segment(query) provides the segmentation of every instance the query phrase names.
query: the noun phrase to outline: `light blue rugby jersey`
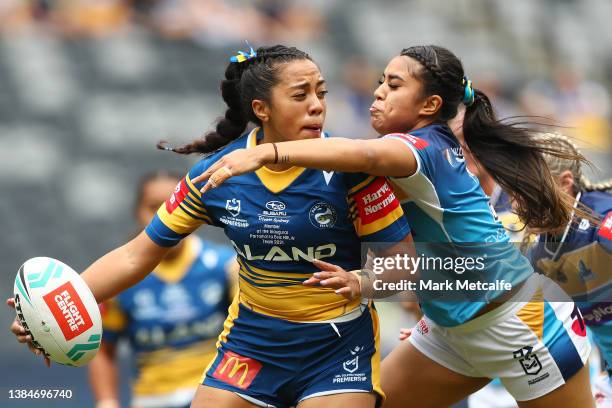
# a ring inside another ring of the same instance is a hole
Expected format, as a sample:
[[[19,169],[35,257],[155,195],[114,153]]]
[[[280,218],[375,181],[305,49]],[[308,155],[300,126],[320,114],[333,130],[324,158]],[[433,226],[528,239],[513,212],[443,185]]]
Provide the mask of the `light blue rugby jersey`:
[[[391,179],[397,197],[401,203],[410,226],[419,253],[421,248],[426,248],[427,256],[459,256],[477,257],[486,254],[486,267],[484,271],[468,270],[461,274],[452,271],[442,272],[437,278],[492,282],[503,279],[515,286],[527,279],[534,272],[529,262],[510,241],[504,228],[497,218],[486,195],[481,188],[478,179],[467,170],[462,148],[447,125],[434,124],[412,131],[408,134],[390,134],[383,137],[400,140],[413,151],[418,164],[416,173],[408,177]],[[494,291],[451,293],[456,300],[450,301],[434,296],[420,297],[421,307],[426,316],[442,326],[456,326],[469,320],[490,301],[502,293]],[[426,243],[439,243],[432,246]]]

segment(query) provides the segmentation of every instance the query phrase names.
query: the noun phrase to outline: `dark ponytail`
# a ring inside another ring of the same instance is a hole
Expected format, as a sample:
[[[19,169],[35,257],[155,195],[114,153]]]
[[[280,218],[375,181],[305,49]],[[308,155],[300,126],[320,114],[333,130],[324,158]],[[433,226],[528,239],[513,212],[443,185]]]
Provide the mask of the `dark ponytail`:
[[[513,197],[516,203],[515,211],[527,226],[534,230],[556,230],[565,226],[571,219],[573,207],[573,199],[558,187],[544,159],[543,153],[564,159],[586,161],[582,155],[568,152],[547,144],[535,136],[530,129],[531,123],[510,123],[497,119],[488,97],[478,89],[473,89],[473,101],[468,101],[463,124],[463,132],[466,145],[479,164],[483,166],[498,184]],[[456,116],[459,103],[464,102],[465,86],[463,67],[460,60],[447,49],[436,46],[418,46],[403,50],[401,54],[414,59],[424,67],[418,75],[424,86],[425,95],[439,94],[443,101],[437,120],[444,123]]]
[[[467,107],[463,124],[463,132],[466,144],[475,158],[504,190],[509,192],[515,201],[514,210],[523,222],[532,230],[556,230],[567,225],[571,218],[574,205],[574,199],[563,192],[557,184],[544,158],[544,154],[558,158],[578,161],[586,159],[579,154],[574,154],[557,148],[536,137],[528,123],[507,123],[497,119],[488,97],[476,88],[474,103]]]
[[[221,148],[242,135],[249,122],[261,125],[260,121],[254,113],[251,106],[252,101],[257,99],[269,102],[271,90],[278,82],[279,65],[296,60],[311,59],[308,54],[293,47],[288,47],[280,45],[270,47],[261,47],[255,51],[257,55],[242,62],[230,62],[225,71],[225,78],[221,83],[221,94],[223,99],[228,107],[223,118],[217,122],[215,130],[207,132],[202,138],[179,148],[168,148],[164,141],[157,144],[158,149],[169,150],[181,154],[188,154],[192,153],[209,154]]]

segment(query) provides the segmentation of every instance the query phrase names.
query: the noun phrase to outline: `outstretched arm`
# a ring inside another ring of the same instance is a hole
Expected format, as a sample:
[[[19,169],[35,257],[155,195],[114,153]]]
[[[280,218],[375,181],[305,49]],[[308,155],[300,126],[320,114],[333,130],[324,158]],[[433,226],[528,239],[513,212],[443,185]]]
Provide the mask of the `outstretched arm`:
[[[108,253],[96,261],[80,275],[92,291],[98,303],[108,299],[127,288],[132,286],[141,280],[157,266],[169,249],[156,245],[143,230],[138,236],[122,246]]]
[[[89,287],[98,303],[108,299],[125,289],[135,284],[142,279],[157,266],[169,248],[158,246],[143,232],[126,244],[110,252],[99,259],[83,272],[81,276]],[[33,353],[44,356],[46,364],[50,367],[50,360],[38,349],[33,346],[31,335],[28,335],[16,317],[10,328],[20,343],[26,343]],[[10,307],[15,308],[14,298],[9,298],[6,303]]]
[[[319,138],[276,143],[274,147],[272,143],[261,144],[253,148],[236,150],[223,157],[211,166],[208,170],[191,181],[196,183],[208,180],[207,184],[202,188],[202,192],[216,187],[231,177],[254,171],[267,164],[282,164],[326,170],[333,170],[345,172],[361,172],[379,176],[404,177],[414,174],[417,168],[417,162],[411,149],[405,145],[402,141],[394,139],[357,140],[342,138]]]

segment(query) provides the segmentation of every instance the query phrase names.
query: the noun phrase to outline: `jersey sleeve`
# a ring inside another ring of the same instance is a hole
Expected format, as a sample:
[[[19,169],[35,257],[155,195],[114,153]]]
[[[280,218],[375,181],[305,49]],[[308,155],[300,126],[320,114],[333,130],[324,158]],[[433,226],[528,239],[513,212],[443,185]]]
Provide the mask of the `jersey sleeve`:
[[[347,174],[349,185],[347,198],[349,206],[349,213],[354,225],[357,235],[365,242],[393,243],[401,241],[411,232],[402,208],[391,187],[385,178],[358,173]]]
[[[102,319],[103,333],[103,340],[112,343],[116,343],[127,327],[128,317],[122,308],[118,299],[116,297],[101,304],[100,307]]]
[[[431,175],[433,174],[434,165],[433,161],[432,152],[434,152],[434,148],[424,139],[409,134],[393,133],[384,136],[383,138],[400,140],[402,142],[412,151],[417,162],[417,170],[414,174],[421,173],[431,179]],[[394,180],[401,180],[401,178],[394,178]],[[405,178],[413,177],[413,175]]]
[[[162,204],[150,223],[145,230],[147,234],[156,244],[166,247],[174,246],[181,240],[194,231],[203,224],[213,224],[208,212],[202,200],[202,195],[198,189],[191,180],[206,170],[206,160],[195,165],[190,171],[177,185],[171,196]]]

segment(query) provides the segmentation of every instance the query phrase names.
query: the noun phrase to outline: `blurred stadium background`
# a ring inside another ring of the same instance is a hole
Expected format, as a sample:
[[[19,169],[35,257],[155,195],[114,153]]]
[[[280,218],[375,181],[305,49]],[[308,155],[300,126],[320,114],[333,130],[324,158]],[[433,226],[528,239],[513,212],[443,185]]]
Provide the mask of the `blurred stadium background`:
[[[177,144],[194,139],[208,129],[225,110],[218,89],[228,57],[244,47],[244,39],[255,45],[282,43],[307,50],[320,65],[329,83],[327,132],[345,137],[373,137],[368,112],[372,92],[387,60],[409,45],[434,43],[448,47],[461,57],[474,84],[491,95],[500,115],[540,115],[552,118],[579,139],[586,155],[599,167],[591,173],[594,180],[612,176],[610,104],[612,77],[612,3],[608,0],[438,0],[257,0],[0,0],[0,266],[4,276],[0,283],[5,299],[11,295],[15,271],[26,258],[43,255],[60,258],[78,270],[136,233],[132,215],[134,187],[143,174],[159,168],[184,172],[196,160],[155,150],[155,143],[162,138]],[[15,315],[7,307],[1,311],[0,352],[3,367],[0,377],[0,407],[92,406],[85,369],[46,368],[23,347],[19,347],[6,329]],[[74,397],[69,401],[8,400],[8,389],[72,388]],[[399,309],[383,305],[385,350],[394,346],[399,321],[409,321]],[[209,227],[200,232],[209,239],[223,240],[222,232]]]

